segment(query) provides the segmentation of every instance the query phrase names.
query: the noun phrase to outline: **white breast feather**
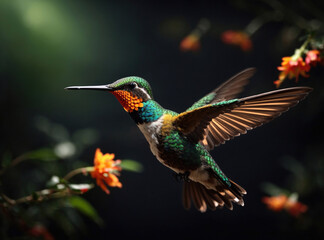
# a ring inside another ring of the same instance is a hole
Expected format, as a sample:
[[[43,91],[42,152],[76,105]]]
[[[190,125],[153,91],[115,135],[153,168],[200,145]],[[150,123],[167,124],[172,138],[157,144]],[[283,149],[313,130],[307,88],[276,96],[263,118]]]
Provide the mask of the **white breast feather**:
[[[148,123],[145,123],[138,125],[139,128],[149,143],[152,152],[157,158],[159,157],[158,154],[157,144],[159,143],[157,137],[158,134],[160,133],[163,120],[163,116],[156,121]]]
[[[179,171],[176,169],[172,168],[164,163],[163,159],[161,157],[160,159],[158,148],[157,150],[157,145],[159,144],[157,136],[158,135],[160,134],[162,125],[163,123],[163,116],[157,120],[153,122],[147,123],[145,123],[138,125],[139,128],[145,137],[149,144],[152,152],[156,157],[161,163],[174,171],[178,173]]]

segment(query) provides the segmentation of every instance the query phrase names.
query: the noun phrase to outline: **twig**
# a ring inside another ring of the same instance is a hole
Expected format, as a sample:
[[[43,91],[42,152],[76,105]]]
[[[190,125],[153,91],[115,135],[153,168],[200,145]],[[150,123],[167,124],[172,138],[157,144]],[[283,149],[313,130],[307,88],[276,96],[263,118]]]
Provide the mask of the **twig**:
[[[15,205],[16,203],[16,201],[10,198],[6,195],[2,193],[1,194],[1,198],[2,196],[3,200],[6,200],[4,201],[10,205]]]
[[[73,170],[70,172],[64,177],[62,178],[67,181],[68,180],[74,176],[81,173],[85,174],[89,172],[92,172],[94,169],[94,167],[84,167],[80,168]]]
[[[32,194],[15,200],[10,198],[6,195],[2,193],[1,196],[5,201],[8,204],[3,204],[6,208],[7,206],[8,205],[13,206],[19,204],[26,203],[34,201],[36,202],[40,202],[44,200],[45,199],[56,198],[60,198],[62,197],[71,195],[73,190],[72,190],[68,188],[62,190],[50,189],[44,189],[36,192]]]

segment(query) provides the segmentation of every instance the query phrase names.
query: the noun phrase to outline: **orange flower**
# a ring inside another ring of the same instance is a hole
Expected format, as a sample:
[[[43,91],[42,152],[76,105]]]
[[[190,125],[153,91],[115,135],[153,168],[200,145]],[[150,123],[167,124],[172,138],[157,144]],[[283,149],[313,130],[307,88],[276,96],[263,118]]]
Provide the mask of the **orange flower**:
[[[296,82],[298,81],[299,77],[300,74],[304,77],[308,77],[307,73],[310,69],[310,65],[306,64],[301,57],[296,58],[294,57],[283,57],[282,60],[282,64],[278,68],[281,72],[279,75],[279,79],[275,81],[274,82],[277,88],[278,88],[287,76],[288,76],[289,79],[296,78]]]
[[[311,40],[311,36],[309,36],[300,48],[296,49],[294,54],[292,56],[288,57],[283,57],[282,60],[281,66],[278,67],[278,70],[282,72],[279,75],[279,79],[273,82],[277,86],[277,89],[288,75],[289,80],[290,79],[295,77],[297,82],[300,74],[301,75],[305,77],[309,77],[306,73],[310,71],[311,66],[315,66],[318,62],[321,62],[320,53],[318,50],[311,50],[309,51],[306,49]],[[305,63],[302,57],[306,54],[305,61]]]
[[[320,52],[317,50],[312,50],[308,51],[306,55],[305,62],[306,64],[314,66],[318,63],[321,62],[322,59],[320,57]]]
[[[289,198],[285,195],[281,195],[270,197],[266,197],[262,198],[262,202],[266,204],[270,210],[275,211],[280,211],[284,209],[291,215],[295,217],[297,217],[302,213],[306,212],[308,208],[308,207],[300,202],[297,201],[298,197],[299,196],[295,193],[291,194]]]
[[[115,156],[116,155],[107,153],[105,154],[102,153],[99,148],[96,151],[94,161],[94,169],[91,173],[91,176],[96,179],[96,181],[97,185],[101,187],[103,191],[104,191],[108,194],[110,193],[106,185],[113,187],[117,187],[121,188],[123,186],[122,185],[119,181],[118,177],[115,175],[119,175],[119,171],[121,171],[121,167],[119,165],[121,161],[119,160],[113,161],[115,160],[113,160]]]
[[[181,41],[180,45],[180,49],[185,52],[186,51],[197,51],[199,50],[201,46],[199,41],[200,37],[199,36],[194,34],[190,34]]]
[[[264,197],[262,198],[262,202],[266,204],[270,210],[277,211],[281,211],[284,207],[288,199],[287,196],[283,195],[277,195],[279,196],[268,197]]]
[[[249,35],[246,33],[242,31],[238,31],[228,30],[224,32],[223,32],[221,36],[222,41],[227,44],[240,46],[239,47],[244,51],[250,51],[252,48],[252,42]]]

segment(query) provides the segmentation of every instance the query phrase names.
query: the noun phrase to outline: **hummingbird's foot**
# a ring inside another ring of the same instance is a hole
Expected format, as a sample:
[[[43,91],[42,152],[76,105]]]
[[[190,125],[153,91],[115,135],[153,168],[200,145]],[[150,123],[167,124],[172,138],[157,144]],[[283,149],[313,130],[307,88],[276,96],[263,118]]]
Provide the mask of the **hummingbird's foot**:
[[[190,173],[191,172],[187,171],[183,173],[174,173],[173,175],[178,182],[183,181],[190,182],[190,181],[189,177]]]

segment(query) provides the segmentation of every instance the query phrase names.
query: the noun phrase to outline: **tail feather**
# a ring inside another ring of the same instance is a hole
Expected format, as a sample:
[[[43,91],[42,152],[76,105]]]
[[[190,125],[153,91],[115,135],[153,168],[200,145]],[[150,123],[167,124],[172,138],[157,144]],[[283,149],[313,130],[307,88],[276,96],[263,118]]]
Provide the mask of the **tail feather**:
[[[212,196],[208,193],[209,192],[205,190],[207,189],[202,189],[204,190],[200,192],[202,192],[202,198],[206,200],[205,201],[207,205],[207,207],[211,209],[212,210],[216,210],[216,207],[220,204],[215,200],[214,200]]]
[[[232,186],[233,189],[241,195],[239,196],[242,196],[246,194],[247,194],[246,190],[236,183],[234,181],[230,180],[230,182]]]
[[[231,210],[233,209],[232,201],[244,207],[243,195],[247,193],[243,188],[234,182],[230,180],[232,186],[230,187],[223,186],[223,187],[218,186],[217,190],[208,189],[203,185],[197,182],[192,181],[184,182],[183,195],[183,204],[186,209],[189,209],[191,206],[192,201],[195,207],[195,208],[201,212],[205,212],[208,208],[211,210],[215,210],[224,206]]]
[[[194,204],[196,208],[203,212],[206,211],[207,208],[206,201],[201,197],[202,193],[201,195],[201,190],[198,188],[192,186],[194,185],[191,185],[190,189],[192,194],[190,195],[194,198],[192,198]]]

